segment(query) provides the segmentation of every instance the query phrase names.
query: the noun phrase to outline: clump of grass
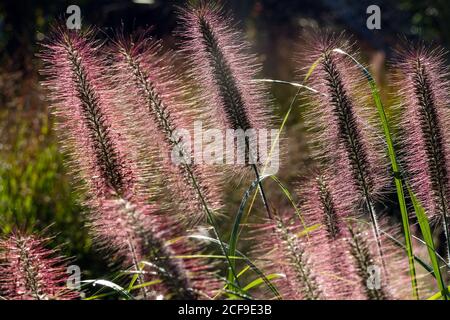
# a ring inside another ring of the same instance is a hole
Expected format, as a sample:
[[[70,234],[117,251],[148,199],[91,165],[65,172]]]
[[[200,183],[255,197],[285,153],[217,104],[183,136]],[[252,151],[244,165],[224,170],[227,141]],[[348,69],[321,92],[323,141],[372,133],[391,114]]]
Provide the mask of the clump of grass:
[[[141,183],[145,168],[141,168],[134,155],[134,149],[127,142],[121,119],[116,107],[118,102],[107,78],[103,77],[106,72],[106,67],[90,35],[56,30],[53,40],[47,47],[43,57],[46,64],[44,72],[47,77],[45,84],[49,89],[54,110],[60,121],[60,128],[65,128],[65,134],[62,138],[62,143],[69,148],[74,156],[72,164],[76,175],[83,181],[89,194],[86,202],[93,212],[89,218],[95,235],[98,239],[97,244],[105,246],[122,259],[125,269],[132,265],[142,288],[143,298],[154,298],[160,294],[147,288],[144,284],[155,277],[162,281],[163,295],[176,299],[193,299],[198,297],[191,287],[189,280],[194,266],[187,265],[175,260],[173,255],[186,253],[177,246],[169,246],[165,243],[171,239],[167,237],[176,226],[170,222],[170,217],[163,218],[158,216],[156,205],[145,205],[152,196]],[[143,271],[141,264],[148,260],[150,266]],[[177,234],[183,234],[178,228]],[[214,288],[212,279],[210,288]]]
[[[118,37],[110,48],[95,40],[92,31],[80,32],[57,29],[42,50],[44,81],[56,120],[61,144],[72,160],[67,163],[80,185],[84,203],[89,209],[88,219],[95,245],[133,277],[125,297],[130,298],[157,299],[195,299],[225,297],[253,298],[249,290],[265,283],[271,292],[259,291],[264,298],[281,297],[288,299],[365,299],[376,300],[409,298],[407,267],[401,251],[402,244],[388,220],[381,220],[375,206],[389,182],[383,145],[378,138],[377,123],[373,122],[375,109],[368,104],[362,84],[366,82],[358,67],[370,78],[370,73],[356,61],[352,48],[343,36],[314,36],[305,50],[311,106],[306,112],[313,130],[312,141],[320,175],[301,187],[298,193],[301,199],[300,211],[288,190],[277,177],[273,177],[294,207],[296,215],[270,208],[259,176],[260,154],[252,149],[249,138],[245,140],[246,167],[251,164],[257,179],[244,196],[235,221],[229,246],[221,241],[213,211],[220,206],[220,189],[212,171],[193,162],[191,145],[176,133],[199,119],[218,124],[223,132],[228,129],[245,131],[267,129],[271,122],[267,100],[259,81],[254,81],[259,68],[241,35],[231,26],[232,22],[216,4],[203,2],[182,12],[183,55],[189,59],[192,77],[201,89],[199,98],[185,99],[195,92],[186,88],[178,77],[171,52],[164,53],[160,44],[144,34],[136,38]],[[399,59],[398,66],[403,72],[401,96],[410,119],[404,121],[407,176],[414,192],[410,192],[432,263],[432,268],[412,253],[406,209],[402,211],[410,262],[414,259],[436,276],[442,296],[447,295],[426,217],[415,196],[415,191],[431,218],[441,218],[446,233],[449,189],[448,144],[447,80],[438,71],[445,70],[439,54],[421,48],[410,50]],[[11,299],[38,299],[75,298],[75,294],[63,287],[63,260],[44,248],[44,239],[15,233],[0,242],[0,272],[10,276],[0,278],[0,293]],[[269,217],[255,227],[253,253],[261,270],[237,249],[242,215],[251,192],[258,186]],[[203,235],[190,235],[186,226],[202,222],[205,213],[217,239]],[[210,263],[210,257],[226,260],[229,268],[224,290],[219,291],[220,283],[214,271],[218,264]],[[203,239],[219,245],[223,255],[207,255],[192,239]],[[383,124],[394,171],[397,167],[386,119],[382,118]],[[245,287],[241,285],[242,275],[251,268],[259,277]],[[241,258],[248,266],[239,272],[231,261]],[[155,179],[165,182],[165,192],[155,193]],[[404,200],[400,178],[395,176],[399,201]],[[174,163],[172,156],[175,151],[182,162]],[[380,101],[376,101],[378,109],[385,116]],[[362,213],[367,213],[371,221],[367,223]],[[133,290],[140,291],[132,297],[129,293]],[[412,279],[414,294],[418,287]],[[410,273],[416,277],[413,264]],[[273,279],[279,290],[268,279]]]

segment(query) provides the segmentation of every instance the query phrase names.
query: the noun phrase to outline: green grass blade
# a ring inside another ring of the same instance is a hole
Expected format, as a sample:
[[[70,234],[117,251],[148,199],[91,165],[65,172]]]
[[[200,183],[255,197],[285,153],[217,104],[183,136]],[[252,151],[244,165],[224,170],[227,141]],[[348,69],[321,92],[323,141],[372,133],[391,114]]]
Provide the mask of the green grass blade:
[[[253,288],[255,288],[262,284],[265,284],[264,279],[260,278],[258,278],[254,280],[242,289],[245,291],[247,291]],[[271,280],[284,277],[286,276],[283,274],[270,274],[266,276],[267,278],[267,279]]]
[[[395,150],[388,120],[381,99],[378,88],[374,79],[368,70],[351,55],[340,49],[333,49],[334,52],[345,55],[353,61],[364,74],[369,84],[374,102],[375,102],[380,120],[382,125],[391,165],[394,177],[397,195],[399,203],[406,246],[408,258],[410,276],[413,293],[413,296],[417,299],[419,299],[414,258],[411,235],[409,221],[404,192],[403,184],[400,173]]]
[[[256,179],[247,190],[243,197],[233,224],[232,232],[230,238],[229,245],[228,256],[234,256],[240,232],[240,228],[242,219],[244,212],[245,207],[249,198],[253,191],[258,187],[258,182]],[[295,202],[290,192],[277,177],[273,175],[269,177],[276,182],[283,192],[291,204],[295,211],[297,216],[301,222],[307,237],[309,234],[308,229],[302,215]],[[232,282],[234,277],[230,269],[227,276],[227,281]],[[264,176],[260,178],[260,182],[261,181],[269,176]],[[235,262],[236,261],[232,260],[233,267],[235,267]]]
[[[444,283],[441,273],[440,268],[436,254],[430,226],[429,222],[424,209],[421,205],[413,192],[412,192],[408,186],[408,191],[412,201],[414,209],[422,234],[424,240],[427,246],[429,256],[433,267],[434,273],[438,287],[441,293],[444,300],[448,300],[448,294],[447,287]]]
[[[261,271],[256,265],[255,266],[251,260],[238,250],[236,248],[236,255],[240,256],[240,257],[244,258],[244,262],[250,267],[250,269],[263,279],[268,288],[270,289],[277,299],[281,299],[281,296],[277,289],[265,275],[263,271]],[[217,245],[220,245],[218,240],[213,238],[201,235],[192,235],[187,237],[199,240],[204,240],[208,241]],[[222,242],[223,246],[228,249],[229,245],[224,242]]]
[[[235,256],[240,230],[241,223],[245,208],[248,200],[253,191],[258,187],[259,182],[263,181],[267,176],[261,176],[259,180],[254,180],[253,182],[244,194],[239,207],[233,224],[232,231],[230,236],[228,252],[228,256]],[[232,272],[231,268],[230,268],[227,275],[227,279],[230,283],[236,280],[234,275]],[[232,266],[230,267],[235,268],[235,260],[231,261]]]
[[[437,300],[442,298],[442,292],[439,292],[430,297],[425,300]],[[449,292],[450,288],[450,287],[447,287],[447,292]]]
[[[133,300],[134,299],[125,289],[118,285],[110,281],[102,279],[97,279],[99,280],[86,280],[80,281],[83,283],[90,284],[95,287],[97,285],[104,286],[102,287],[107,287],[120,294],[129,300]]]

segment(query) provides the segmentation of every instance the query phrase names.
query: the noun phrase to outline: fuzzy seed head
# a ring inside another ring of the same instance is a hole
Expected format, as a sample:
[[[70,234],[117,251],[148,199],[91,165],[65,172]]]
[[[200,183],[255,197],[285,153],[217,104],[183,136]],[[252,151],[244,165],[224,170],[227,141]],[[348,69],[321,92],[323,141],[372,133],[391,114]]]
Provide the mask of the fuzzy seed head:
[[[41,56],[44,62],[44,68],[41,72],[47,77],[43,84],[48,90],[48,97],[52,105],[52,110],[58,121],[58,127],[61,144],[72,159],[70,166],[74,174],[87,188],[90,194],[102,197],[114,194],[123,196],[135,192],[138,175],[136,166],[127,157],[131,152],[121,132],[120,123],[120,115],[115,112],[115,97],[104,77],[107,69],[103,58],[99,55],[102,48],[93,38],[92,32],[80,33],[60,28],[55,30],[49,43],[45,44]]]
[[[437,49],[429,50],[422,46],[410,46],[410,48],[399,54],[395,65],[399,72],[397,76],[401,99],[401,121],[403,157],[406,171],[413,190],[431,218],[438,219],[449,215],[450,191],[450,127],[449,94],[450,86],[447,79],[448,69],[445,65],[443,50]]]
[[[246,131],[252,129],[256,130],[270,127],[269,104],[264,92],[264,87],[254,81],[260,69],[254,56],[248,53],[248,47],[241,34],[232,27],[234,24],[231,19],[226,16],[218,5],[202,2],[199,6],[182,12],[182,18],[183,29],[180,33],[184,39],[183,50],[190,62],[193,77],[200,88],[201,99],[210,110],[210,118],[217,119],[223,131],[229,129]],[[251,159],[259,162],[259,157],[255,150],[249,150],[247,141],[245,150],[246,160],[250,159],[249,151],[256,155],[257,159]]]
[[[46,239],[40,239],[34,236],[15,233],[6,238],[0,240],[0,295],[7,299],[14,300],[68,300],[77,298],[77,294],[69,289],[66,285],[68,277],[64,259],[58,256],[56,252],[45,248]]]
[[[311,105],[310,112],[307,120],[312,131],[311,138],[314,155],[319,162],[322,170],[336,186],[337,197],[341,199],[343,203],[348,203],[350,207],[363,207],[364,203],[377,200],[388,185],[387,170],[387,162],[382,142],[378,137],[379,131],[375,119],[377,119],[376,108],[370,104],[363,90],[367,90],[367,81],[351,60],[333,49],[340,49],[351,54],[355,55],[347,40],[342,36],[326,35],[309,39],[310,47],[306,52],[306,64],[307,68],[316,63],[318,63],[309,78],[309,85],[319,92],[310,95]]]
[[[138,143],[143,164],[150,159],[155,163],[151,164],[155,169],[155,174],[150,177],[153,183],[156,178],[162,181],[167,194],[171,195],[171,207],[174,211],[181,212],[179,217],[191,225],[201,220],[205,220],[207,210],[216,211],[221,207],[220,194],[221,182],[216,170],[207,164],[197,163],[193,156],[194,147],[190,139],[193,135],[194,119],[202,119],[202,111],[194,99],[188,99],[188,92],[180,80],[175,75],[173,53],[164,51],[160,43],[148,38],[144,34],[139,36],[135,40],[119,37],[112,49],[115,72],[111,77],[117,91],[121,96],[121,108],[129,123],[137,124],[129,128],[128,134]],[[179,134],[182,130],[189,132],[189,138]],[[172,155],[176,153],[183,161],[175,161]],[[208,129],[208,121],[202,121],[202,127]]]

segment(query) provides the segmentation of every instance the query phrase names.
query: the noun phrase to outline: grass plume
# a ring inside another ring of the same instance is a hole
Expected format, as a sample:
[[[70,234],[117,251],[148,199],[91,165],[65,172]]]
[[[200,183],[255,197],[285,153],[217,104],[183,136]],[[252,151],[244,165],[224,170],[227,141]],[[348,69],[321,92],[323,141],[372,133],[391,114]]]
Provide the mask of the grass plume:
[[[39,238],[35,236],[16,232],[0,240],[0,273],[2,276],[0,280],[0,296],[12,300],[71,300],[77,298],[77,292],[70,290],[67,286],[67,280],[68,278],[66,260],[61,257],[57,251],[48,249],[45,247],[49,239]]]
[[[450,177],[449,173],[450,167],[450,132],[448,128],[450,124],[449,99],[449,91],[450,87],[447,79],[448,69],[444,63],[444,51],[438,48],[430,50],[420,45],[410,47],[399,54],[395,66],[399,72],[397,79],[400,92],[402,110],[404,114],[400,122],[403,133],[401,141],[407,177],[413,191],[417,196],[431,219],[440,221],[445,234],[447,253],[449,255],[450,246],[448,217],[449,213],[450,189]]]

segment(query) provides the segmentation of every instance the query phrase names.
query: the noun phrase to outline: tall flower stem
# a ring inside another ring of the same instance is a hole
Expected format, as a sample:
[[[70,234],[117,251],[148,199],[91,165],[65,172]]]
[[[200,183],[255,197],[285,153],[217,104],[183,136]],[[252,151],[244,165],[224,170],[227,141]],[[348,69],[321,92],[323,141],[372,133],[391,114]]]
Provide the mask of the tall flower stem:
[[[258,182],[258,189],[259,191],[264,205],[269,219],[272,219],[272,217],[270,209],[265,193],[261,180],[259,172],[256,164],[252,164],[252,167],[254,171],[256,178]]]
[[[228,252],[218,232],[218,227],[213,214],[211,212],[205,200],[201,191],[200,190],[194,175],[193,174],[189,166],[186,166],[186,169],[190,176],[194,185],[197,190],[203,204],[208,217],[208,221],[212,227],[215,235],[219,243],[222,252],[226,258],[229,268],[237,284],[239,285],[238,277],[237,276],[234,265],[231,261],[228,255]]]

